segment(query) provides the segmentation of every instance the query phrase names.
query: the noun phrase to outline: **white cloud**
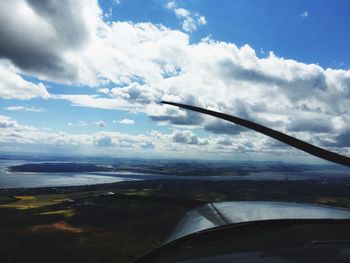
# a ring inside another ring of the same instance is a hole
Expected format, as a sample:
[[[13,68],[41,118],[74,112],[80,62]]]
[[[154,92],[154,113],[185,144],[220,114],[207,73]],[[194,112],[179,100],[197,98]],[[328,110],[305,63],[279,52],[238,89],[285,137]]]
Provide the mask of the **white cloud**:
[[[162,100],[178,101],[223,111],[263,123],[282,131],[289,131],[292,116],[298,116],[303,119],[332,119],[336,116],[344,125],[335,129],[333,121],[329,123],[328,139],[345,131],[349,125],[349,117],[350,102],[347,87],[350,80],[350,71],[326,69],[314,64],[305,64],[294,60],[277,57],[271,51],[265,58],[259,58],[249,45],[238,47],[231,43],[217,42],[209,38],[190,45],[187,34],[147,23],[137,24],[118,22],[111,25],[103,39],[101,49],[96,48],[94,52],[101,61],[95,60],[85,64],[93,65],[99,75],[116,83],[116,87],[111,89],[107,97],[100,97],[96,95],[56,95],[51,97],[71,101],[73,105],[109,109],[118,109],[145,113],[161,123],[172,123],[178,125],[188,125],[203,126],[208,130],[219,133],[230,128],[213,129],[207,118],[169,106],[162,106],[157,103]],[[302,139],[310,138],[300,131],[295,134]]]
[[[103,128],[107,126],[106,122],[101,120],[93,122],[79,121],[76,123],[68,122],[68,126],[84,127],[91,126],[95,126],[101,128]]]
[[[166,4],[166,8],[173,10],[176,17],[182,20],[182,29],[186,32],[193,32],[197,30],[199,25],[200,26],[208,24],[207,23],[206,19],[204,16],[200,15],[197,13],[192,13],[186,9],[177,7],[177,6],[175,1],[171,1]]]
[[[303,18],[307,18],[309,15],[310,14],[306,11],[305,11],[299,15]]]
[[[105,94],[109,94],[110,92],[111,91],[107,88],[101,88],[96,90],[99,92]]]
[[[190,43],[188,34],[206,21],[205,17],[176,6],[176,2],[166,5],[181,19],[184,32],[149,23],[113,22],[106,24],[100,18],[101,13],[95,0],[76,3],[72,6],[66,2],[60,2],[61,8],[83,9],[73,20],[55,24],[57,14],[47,13],[51,18],[44,21],[38,13],[46,11],[17,0],[8,2],[1,13],[11,5],[18,5],[15,14],[0,16],[1,24],[6,25],[13,21],[13,17],[22,17],[21,21],[16,22],[20,27],[8,29],[4,43],[15,51],[5,56],[22,71],[18,71],[0,66],[0,96],[4,98],[18,98],[27,99],[37,97],[71,101],[72,105],[104,109],[117,109],[145,113],[153,119],[163,124],[183,125],[189,128],[202,127],[217,134],[232,133],[232,145],[219,143],[220,147],[231,147],[238,151],[266,151],[265,145],[269,141],[264,137],[252,136],[247,132],[235,130],[230,133],[228,125],[217,124],[214,128],[212,119],[169,106],[162,106],[158,102],[162,100],[169,100],[192,104],[237,115],[268,125],[279,130],[288,132],[302,139],[318,141],[319,144],[340,140],[345,136],[350,128],[350,70],[327,69],[315,64],[308,64],[276,56],[271,51],[265,58],[259,58],[254,49],[247,45],[239,47],[232,43],[220,42],[208,37],[197,43]],[[77,94],[61,94],[49,95],[44,85],[31,83],[18,74],[28,71],[36,77],[90,86],[99,88],[99,95]],[[83,29],[76,41],[70,40],[66,33],[61,40],[57,27],[64,29],[71,21],[75,29],[63,31],[73,35],[80,24]],[[44,59],[46,54],[56,62],[52,64],[33,62],[32,56],[37,55]],[[195,147],[195,144],[178,144],[166,147]],[[14,55],[22,53],[29,55],[24,62]],[[31,47],[29,51],[17,43],[26,43]],[[118,140],[113,136],[111,143],[116,146]],[[16,16],[17,12],[24,11],[27,15]],[[105,89],[106,84],[112,84],[115,88]],[[310,120],[324,121],[323,126]],[[301,129],[303,123],[313,124]],[[209,143],[204,149],[210,151],[209,147],[214,144]],[[58,47],[62,47],[62,53],[57,53]],[[47,47],[43,48],[41,43],[47,43]],[[159,149],[160,144],[156,144],[154,149]],[[172,136],[166,138],[173,143]],[[36,38],[33,37],[34,32],[38,32]],[[50,66],[46,72],[44,65]],[[20,35],[20,41],[14,37]],[[314,131],[318,131],[316,140]],[[65,74],[72,71],[73,75]],[[298,122],[295,116],[302,120]]]
[[[0,115],[0,145],[5,145],[9,144],[16,145],[41,145],[48,149],[50,145],[66,147],[74,146],[77,149],[84,147],[90,147],[91,151],[90,154],[96,153],[102,148],[109,148],[108,154],[116,154],[120,152],[139,153],[150,151],[156,155],[161,155],[165,153],[175,156],[178,154],[184,154],[187,150],[185,145],[181,142],[174,150],[173,145],[173,138],[181,132],[175,131],[170,134],[165,134],[155,131],[148,134],[136,135],[125,134],[117,132],[104,132],[104,131],[87,134],[82,133],[78,134],[73,134],[62,132],[52,132],[45,129],[40,129],[29,126],[19,124],[14,120],[8,117]],[[199,152],[211,151],[209,142],[203,143],[207,140],[196,136],[185,130],[183,134],[195,137],[196,143],[190,143],[194,151]],[[202,146],[207,149],[201,149]],[[213,140],[213,147],[215,145]]]
[[[135,124],[135,121],[130,119],[124,118],[126,119],[123,119],[119,121],[118,122],[118,123],[127,125],[131,125]]]
[[[198,24],[201,25],[206,25],[207,23],[206,18],[203,16],[199,16],[197,20]]]
[[[32,107],[18,106],[8,106],[10,107],[6,107],[5,110],[12,111],[18,111],[35,112],[42,112],[45,110],[41,108]]]
[[[134,110],[141,111],[141,107],[139,110],[137,107],[133,107],[127,100],[119,98],[102,98],[95,95],[86,95],[76,94],[78,95],[73,94],[67,95],[60,94],[56,94],[54,95],[50,95],[50,98],[55,99],[66,100],[72,102],[73,107],[74,106],[81,106],[94,108],[105,109],[112,109],[131,110],[129,111]],[[143,105],[139,105],[140,107]]]
[[[71,123],[73,122],[68,122],[69,127],[70,126],[74,126],[83,127],[92,125],[94,124],[89,124],[88,122],[84,121],[79,121],[75,124]]]
[[[9,59],[12,63],[25,72],[39,76],[46,79],[58,81],[70,82],[79,78],[80,71],[74,61],[75,53],[84,47],[84,45],[90,41],[92,37],[96,35],[99,27],[102,26],[101,12],[96,0],[68,1],[70,0],[53,1],[14,0],[1,2],[0,17],[0,29],[2,41],[0,43],[1,56]]]
[[[259,135],[249,133],[242,137],[216,137],[212,136],[204,137],[196,135],[191,130],[175,130],[169,134],[162,133],[158,131],[153,131],[146,134],[133,135],[117,132],[111,132],[101,131],[93,133],[84,133],[74,134],[63,132],[55,132],[45,129],[39,129],[31,126],[21,125],[14,120],[8,117],[0,115],[0,145],[3,150],[7,147],[19,149],[26,151],[34,147],[44,149],[48,152],[57,152],[58,148],[62,152],[69,152],[74,149],[76,153],[87,151],[90,154],[108,154],[109,156],[119,154],[129,154],[133,156],[141,155],[147,153],[148,156],[164,156],[164,154],[170,157],[187,157],[227,159],[228,158],[257,160],[267,157],[264,155],[268,154],[271,160],[281,158],[286,161],[289,157],[292,160],[306,161],[305,155],[298,153],[296,154],[285,148],[277,148],[277,151],[272,150],[272,143]],[[348,139],[345,139],[345,143],[348,143]],[[285,153],[281,157],[281,152]]]
[[[189,11],[183,8],[175,8],[174,11],[176,16],[182,18],[186,18],[190,16],[192,14]]]
[[[182,24],[182,29],[186,32],[193,32],[197,30],[197,26],[195,22],[196,21],[192,19],[194,18],[188,17],[186,18],[185,18]]]
[[[46,99],[50,96],[45,87],[42,83],[37,84],[24,80],[18,73],[16,69],[7,63],[3,61],[2,64],[0,60],[0,97],[6,99],[18,99],[25,100],[35,98],[37,97]]]
[[[208,144],[208,139],[202,139],[195,135],[192,131],[185,130],[183,131],[175,131],[172,135],[172,139],[174,143],[188,144],[193,145],[204,145]]]
[[[170,9],[174,9],[176,6],[176,2],[174,1],[169,1],[168,3],[167,1],[166,8]]]

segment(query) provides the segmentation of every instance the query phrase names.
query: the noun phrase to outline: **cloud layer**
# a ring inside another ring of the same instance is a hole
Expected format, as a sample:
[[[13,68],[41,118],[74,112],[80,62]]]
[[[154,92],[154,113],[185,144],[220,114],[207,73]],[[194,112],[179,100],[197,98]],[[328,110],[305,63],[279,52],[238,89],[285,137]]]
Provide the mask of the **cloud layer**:
[[[219,136],[220,137],[213,136],[207,137],[195,135],[192,130],[174,130],[170,133],[165,134],[158,131],[152,131],[144,134],[134,135],[119,132],[101,131],[90,133],[71,133],[55,131],[21,124],[9,117],[0,115],[0,145],[3,152],[10,149],[22,152],[43,150],[52,153],[64,153],[64,151],[85,154],[123,155],[140,156],[145,155],[165,158],[163,156],[182,158],[201,158],[205,159],[210,158],[218,159],[229,158],[244,159],[247,152],[251,153],[251,159],[259,160],[264,158],[264,154],[269,154],[271,159],[280,159],[279,154],[264,146],[269,144],[259,143],[253,143],[253,139],[256,135],[250,136],[230,138]],[[287,152],[283,156],[284,160],[296,157]],[[302,153],[299,158],[305,157]]]
[[[188,33],[198,29],[198,25],[207,23],[204,17],[170,3],[168,7],[182,20],[182,31],[150,23],[137,23],[118,21],[104,24],[98,3],[92,0],[78,1],[24,1],[15,0],[4,3],[0,11],[0,55],[3,59],[0,64],[0,97],[7,99],[30,99],[35,97],[69,101],[75,106],[132,111],[145,113],[153,120],[162,125],[184,126],[187,130],[202,127],[208,132],[231,135],[235,141],[222,137],[211,144],[249,152],[262,150],[265,145],[272,146],[266,138],[251,135],[247,130],[169,106],[160,105],[158,101],[165,100],[187,103],[224,112],[265,124],[270,127],[322,146],[333,146],[336,150],[349,153],[348,135],[350,128],[350,71],[325,68],[315,64],[307,64],[277,56],[272,52],[262,59],[249,44],[239,47],[233,43],[217,41],[208,37],[196,43],[190,43]],[[35,84],[24,79],[22,74],[29,74],[40,79],[96,88],[96,95],[74,94],[49,94],[44,84]],[[174,133],[170,139],[176,148],[180,145],[207,145],[198,136],[188,133]],[[116,145],[114,138],[95,140],[93,144],[100,146]],[[147,146],[149,141],[142,141]]]

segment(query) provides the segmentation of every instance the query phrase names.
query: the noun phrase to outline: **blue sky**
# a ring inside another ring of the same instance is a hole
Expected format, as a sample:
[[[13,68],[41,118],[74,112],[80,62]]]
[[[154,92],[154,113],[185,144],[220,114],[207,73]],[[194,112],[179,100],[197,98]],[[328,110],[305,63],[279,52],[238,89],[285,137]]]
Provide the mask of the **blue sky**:
[[[212,108],[248,118],[324,147],[328,147],[343,154],[349,154],[350,141],[346,139],[350,131],[349,119],[350,93],[349,48],[350,44],[349,19],[350,3],[346,1],[227,1],[191,0],[182,1],[144,0],[86,0],[81,2],[51,1],[40,6],[24,1],[15,1],[5,4],[0,19],[1,38],[6,40],[0,47],[0,120],[2,151],[12,151],[9,142],[17,145],[16,151],[30,151],[38,145],[50,149],[55,145],[78,154],[83,148],[93,154],[177,157],[186,154],[198,158],[275,159],[293,159],[298,153],[265,138],[215,120],[157,104],[162,99],[175,100]]]
[[[307,1],[298,0],[276,1],[246,1],[242,0],[232,1],[226,0],[218,2],[207,0],[189,0],[187,1],[177,1],[178,5],[186,9],[197,12],[207,18],[208,24],[191,35],[191,41],[197,42],[202,38],[210,35],[216,40],[235,43],[239,46],[248,44],[258,51],[262,48],[265,52],[274,51],[276,55],[308,63],[317,63],[324,67],[349,68],[348,62],[350,57],[348,50],[350,43],[348,26],[350,22],[349,14],[350,8],[348,1],[319,1],[315,0]],[[120,4],[115,4],[110,0],[100,2],[105,11],[112,7],[113,14],[111,20],[160,23],[171,28],[179,28],[180,23],[169,9],[164,8],[166,1],[145,0],[137,1],[120,1]]]

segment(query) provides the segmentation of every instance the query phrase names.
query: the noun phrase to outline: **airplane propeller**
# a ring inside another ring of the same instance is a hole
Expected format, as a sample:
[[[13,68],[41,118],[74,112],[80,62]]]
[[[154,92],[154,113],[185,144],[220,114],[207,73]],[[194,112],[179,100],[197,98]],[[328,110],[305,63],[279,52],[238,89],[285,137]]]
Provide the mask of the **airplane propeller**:
[[[350,166],[350,158],[324,149],[316,146],[283,133],[272,129],[254,122],[250,121],[237,117],[227,114],[198,107],[179,103],[165,101],[161,101],[162,104],[166,104],[176,106],[185,109],[209,115],[243,126],[249,129],[251,129],[268,136],[312,155],[323,159],[331,162],[347,166]]]

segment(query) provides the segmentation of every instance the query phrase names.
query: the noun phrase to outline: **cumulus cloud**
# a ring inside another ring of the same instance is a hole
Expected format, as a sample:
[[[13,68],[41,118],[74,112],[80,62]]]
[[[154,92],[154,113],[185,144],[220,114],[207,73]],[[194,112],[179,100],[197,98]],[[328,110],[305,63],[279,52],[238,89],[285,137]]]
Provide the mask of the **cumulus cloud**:
[[[35,84],[25,80],[18,74],[16,69],[7,63],[0,63],[0,97],[6,99],[18,99],[25,100],[39,97],[45,99],[49,97],[49,93],[47,92],[46,88],[43,83]]]
[[[339,134],[349,125],[349,94],[350,72],[345,70],[326,69],[314,64],[306,64],[290,59],[281,58],[270,52],[267,57],[259,58],[249,44],[239,47],[232,43],[218,42],[208,38],[198,43],[189,44],[188,34],[147,23],[135,24],[116,21],[106,32],[102,51],[109,50],[108,55],[101,53],[104,63],[101,67],[91,62],[100,75],[116,84],[110,91],[107,97],[100,97],[96,95],[56,95],[57,99],[70,100],[74,105],[110,109],[119,109],[146,113],[152,120],[168,124],[206,127],[206,130],[216,133],[238,134],[244,129],[213,121],[201,115],[169,106],[164,106],[157,104],[162,100],[182,102],[225,112],[264,124],[281,131],[300,132],[300,139],[309,139],[302,130],[327,132],[329,137]],[[315,121],[308,123],[308,127],[300,125],[301,119],[312,119],[316,120],[333,119],[336,115],[339,124],[332,122],[330,128],[322,127]],[[299,121],[293,120],[292,116],[298,116]],[[117,34],[122,38],[116,38]]]
[[[36,128],[31,126],[23,125],[8,117],[0,115],[0,145],[3,150],[6,147],[21,149],[21,145],[27,151],[34,146],[54,152],[58,150],[68,152],[73,149],[77,152],[81,151],[84,152],[88,151],[91,154],[106,154],[110,155],[119,154],[130,154],[135,155],[147,153],[148,155],[161,156],[183,157],[216,158],[229,158],[236,157],[246,159],[246,154],[249,153],[249,159],[259,158],[263,154],[268,154],[270,159],[278,158],[281,151],[286,151],[286,148],[278,148],[279,152],[274,152],[267,143],[262,143],[262,138],[256,139],[259,135],[247,133],[245,137],[204,137],[196,135],[193,131],[187,130],[174,130],[171,134],[155,131],[145,134],[133,135],[117,132],[110,132],[102,131],[91,133],[83,133],[75,134],[63,132],[54,132],[50,130]],[[290,155],[295,160],[296,156]],[[286,159],[286,155],[283,155],[283,159]],[[304,161],[305,156],[301,155]],[[253,153],[257,153],[255,157]],[[236,154],[244,154],[240,156]]]
[[[259,58],[253,48],[247,44],[239,47],[233,43],[216,41],[209,36],[196,43],[190,43],[188,32],[195,30],[192,24],[193,20],[196,27],[206,23],[206,18],[177,6],[173,1],[166,4],[181,20],[186,30],[181,31],[150,23],[115,22],[105,23],[101,20],[101,13],[97,1],[89,0],[75,2],[63,1],[46,1],[40,6],[38,1],[23,1],[15,0],[4,3],[0,11],[0,33],[2,41],[0,45],[0,57],[5,58],[17,67],[0,67],[0,97],[5,98],[31,99],[36,97],[70,101],[73,106],[78,106],[105,109],[114,109],[145,113],[153,120],[163,124],[181,125],[190,128],[204,127],[208,131],[219,134],[235,134],[230,150],[245,151],[264,151],[264,146],[268,141],[259,136],[252,136],[247,132],[242,135],[243,129],[233,125],[215,121],[202,115],[159,104],[161,100],[187,103],[228,113],[264,124],[281,131],[289,132],[301,139],[310,140],[317,134],[319,143],[333,142],[345,145],[344,137],[350,128],[350,70],[325,69],[315,64],[308,64],[280,57],[271,52],[263,58]],[[97,87],[97,94],[53,94],[49,95],[44,84],[36,84],[23,79],[23,72],[27,73],[39,78]],[[194,143],[176,143],[177,150],[184,146],[195,147],[195,137],[186,141]],[[173,140],[173,135],[167,139],[171,141],[192,137],[183,135]],[[224,144],[215,141],[214,145],[220,145],[226,149]],[[332,120],[329,125],[327,121],[321,124],[321,120]],[[191,18],[190,22],[184,25],[186,18]],[[123,140],[123,146],[131,143]],[[112,143],[118,143],[113,136]]]
[[[69,57],[71,52],[76,51],[84,45],[95,32],[100,19],[100,10],[95,0],[74,1],[65,0],[59,1],[51,0],[45,1],[39,0],[14,0],[12,1],[3,1],[1,5],[0,16],[0,33],[2,40],[0,43],[0,57],[9,59],[14,65],[27,72],[34,73],[47,78],[57,80],[72,80],[76,78],[79,73],[77,68]]]
[[[194,144],[198,144],[198,137],[194,135],[189,131],[185,132],[176,132],[173,136],[173,141],[177,143]]]
[[[173,142],[177,143],[193,145],[204,145],[208,144],[208,139],[204,138],[199,138],[198,136],[194,135],[192,131],[182,130],[184,131],[176,131],[172,134],[172,138]]]
[[[176,17],[182,20],[182,29],[186,32],[193,32],[197,30],[199,25],[200,26],[208,24],[207,23],[206,19],[204,16],[200,15],[197,13],[192,13],[186,9],[177,7],[176,3],[175,1],[171,1],[166,4],[166,8],[173,10]]]
[[[121,151],[131,153],[140,153],[150,151],[156,155],[163,156],[163,154],[167,154],[175,156],[178,154],[184,155],[188,150],[189,145],[193,152],[211,152],[216,151],[216,143],[215,139],[201,137],[194,135],[192,131],[182,131],[176,130],[170,134],[166,134],[156,131],[147,134],[133,135],[116,132],[111,132],[101,131],[89,134],[87,133],[72,134],[64,132],[55,132],[44,129],[39,129],[34,127],[23,125],[8,117],[0,115],[0,145],[6,144],[21,145],[40,145],[45,146],[49,149],[51,145],[58,145],[65,148],[74,146],[77,149],[84,147],[91,147],[91,154],[103,148],[109,148],[108,154],[116,154]],[[174,147],[174,141],[176,141],[178,146]],[[194,153],[187,153],[188,156]],[[226,152],[221,149],[222,153]]]

